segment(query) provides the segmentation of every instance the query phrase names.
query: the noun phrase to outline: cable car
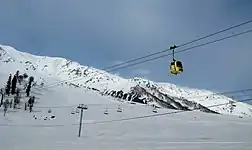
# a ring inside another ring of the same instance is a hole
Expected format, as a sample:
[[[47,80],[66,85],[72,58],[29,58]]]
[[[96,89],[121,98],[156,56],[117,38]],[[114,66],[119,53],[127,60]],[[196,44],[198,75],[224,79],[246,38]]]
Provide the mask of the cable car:
[[[84,109],[87,110],[88,109],[87,105],[84,105]]]
[[[175,60],[174,55],[174,49],[178,47],[174,45],[175,46],[171,46],[170,49],[171,51],[172,49],[173,55],[173,60],[170,64],[170,73],[175,75],[179,74],[183,72],[183,66],[181,61]]]
[[[171,74],[175,74],[175,75],[179,74],[183,72],[183,66],[181,61],[173,60],[173,62],[171,62],[170,67],[170,72]]]
[[[104,112],[105,115],[108,115],[108,109],[106,108]]]
[[[122,108],[118,107],[117,112],[122,112]]]
[[[157,110],[155,106],[153,109],[154,114],[155,113],[157,113]]]
[[[75,111],[73,110],[72,109],[71,114],[75,114]]]

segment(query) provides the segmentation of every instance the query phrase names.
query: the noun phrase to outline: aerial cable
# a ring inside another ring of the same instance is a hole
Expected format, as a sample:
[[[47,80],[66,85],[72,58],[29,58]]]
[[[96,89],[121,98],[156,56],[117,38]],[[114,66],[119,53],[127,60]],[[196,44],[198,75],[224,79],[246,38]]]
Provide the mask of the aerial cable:
[[[189,112],[197,110],[199,110],[199,108],[196,108],[189,111],[183,110],[174,111],[170,112],[160,113],[149,115],[135,117],[131,117],[119,119],[109,120],[102,121],[98,121],[87,123],[83,123],[86,124],[100,124],[105,123],[118,122],[132,120],[136,120],[141,119],[154,117],[159,116],[164,116],[174,114],[185,112]],[[230,103],[221,103],[223,104],[218,104],[205,107],[208,108],[216,107],[229,104]],[[252,99],[244,99],[246,100],[237,101],[232,104],[242,102],[251,101]]]
[[[205,97],[209,96],[207,97],[217,95],[229,97],[224,94],[232,94],[239,93],[248,92],[252,92],[252,89],[250,88],[248,89],[237,90],[229,91],[221,92],[210,94],[203,95],[197,96],[185,97],[188,98],[194,98]]]
[[[252,89],[244,89],[240,90],[237,90],[221,92],[210,94],[203,95],[197,96],[183,97],[187,99],[189,98],[193,98],[208,97],[215,95],[217,95],[224,96],[228,98],[230,97],[223,95],[226,94],[234,94],[238,93],[247,92],[251,91],[252,93]],[[60,105],[54,106],[48,106],[50,105],[44,106],[38,106],[40,105],[33,106],[36,108],[67,108],[71,107],[70,108],[76,107],[80,104],[72,104],[70,105],[64,105],[58,106]],[[89,104],[87,103],[86,105],[94,107],[92,106],[105,106],[109,105],[114,106],[119,104],[120,105],[126,104],[124,103],[116,103],[100,104],[95,104],[91,103]],[[208,100],[214,100],[219,98],[211,97],[213,98],[208,98]],[[134,105],[134,107],[142,107],[142,105]],[[241,95],[238,97],[247,96],[251,96],[249,95]]]
[[[199,41],[212,36],[216,35],[229,30],[242,26],[246,24],[252,23],[252,20],[251,20],[244,22],[233,26],[219,31],[205,36],[203,37],[201,37],[197,39],[187,42],[183,44],[178,45],[177,47],[182,47],[195,42]],[[148,58],[148,57],[156,55],[162,53],[169,51],[171,49],[167,49],[157,52],[153,53],[137,58],[129,60],[125,62],[113,65],[109,67],[104,68],[101,70],[105,70],[119,66],[130,63],[131,62],[137,61],[141,59]]]
[[[196,108],[189,111],[185,110],[181,110],[169,112],[153,114],[151,115],[146,115],[134,117],[123,118],[119,119],[110,120],[100,121],[96,121],[88,123],[81,123],[84,124],[100,124],[107,123],[118,122],[132,120],[137,120],[141,119],[150,118],[158,116],[164,116],[174,114],[185,112],[191,112],[197,110],[199,110],[199,108]],[[17,127],[43,127],[41,128],[48,127],[58,127],[73,126],[80,125],[76,123],[77,124],[67,124],[69,125],[63,124],[53,124],[45,125],[47,124],[41,125],[36,124],[30,125],[23,125],[5,124],[0,124],[0,126]],[[205,108],[209,108],[216,107],[229,104],[230,103],[223,103],[221,104],[217,104],[208,106]],[[252,99],[245,99],[243,100],[234,102],[233,104],[236,103],[251,101]]]
[[[247,31],[236,34],[222,38],[208,42],[201,44],[191,47],[185,49],[179,50],[175,52],[174,53],[179,53],[187,51],[200,47],[210,44],[211,44],[221,41],[232,38],[233,37],[239,36],[245,34],[252,32],[252,30],[247,30]],[[171,53],[162,55],[152,58],[148,59],[135,63],[127,65],[120,67],[107,71],[108,72],[116,71],[120,69],[131,67],[137,65],[148,62],[158,59],[165,57],[166,57],[173,54],[173,53]]]
[[[249,30],[242,32],[229,36],[228,36],[215,40],[201,44],[187,48],[174,52],[175,53],[179,53],[187,51],[200,47],[210,44],[211,44],[228,39],[245,34],[252,32],[252,30]],[[98,74],[101,75],[99,74],[104,74],[108,72],[112,72],[122,69],[131,67],[137,65],[141,64],[155,60],[160,59],[164,57],[166,57],[173,54],[174,53],[167,53],[169,54],[165,54],[152,58],[148,59],[138,62],[130,64],[120,67],[109,70],[106,72],[99,72],[97,71]],[[47,85],[46,88],[57,86],[59,85],[57,84],[60,84],[69,81],[67,82],[71,82],[78,81],[84,79],[84,77],[78,77],[80,78],[73,79],[69,79],[63,80],[59,82],[53,83],[51,85]]]
[[[205,38],[215,35],[220,33],[234,28],[245,24],[250,23],[252,22],[252,20],[245,22],[241,24],[228,28],[217,32],[201,38],[191,41],[180,45],[175,47],[179,47],[184,46],[193,42],[198,41]],[[232,37],[241,35],[252,31],[250,30],[237,34],[233,35],[223,38],[209,42],[195,46],[182,50],[178,51],[181,52],[186,51],[191,49],[199,47],[213,43],[230,38]],[[129,66],[133,66],[150,61],[171,55],[171,54],[165,54],[167,55],[163,55],[149,59],[132,64],[128,64],[128,65],[112,69],[113,70],[108,70],[107,72],[115,71],[120,69],[127,68]],[[151,54],[140,58],[128,61],[127,62],[115,65],[100,70],[106,70],[115,66],[119,66],[123,64],[127,64],[127,63],[142,59],[142,58],[146,58],[154,55]],[[63,83],[63,82],[72,80],[74,79],[65,79],[67,80],[63,80],[56,83],[52,83],[51,85],[48,85],[49,87],[54,85],[55,84]],[[155,53],[155,55],[161,53],[168,51],[166,50],[164,51]],[[173,54],[179,52],[174,52]]]

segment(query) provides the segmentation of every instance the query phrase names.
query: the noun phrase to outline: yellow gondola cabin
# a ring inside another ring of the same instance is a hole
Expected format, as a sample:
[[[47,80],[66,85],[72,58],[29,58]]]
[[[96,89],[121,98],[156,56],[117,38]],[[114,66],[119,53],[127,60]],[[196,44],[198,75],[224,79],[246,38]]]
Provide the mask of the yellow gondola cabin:
[[[175,45],[173,46],[172,47],[171,45],[170,50],[172,50],[173,58],[173,60],[170,65],[170,72],[171,74],[175,74],[175,75],[179,74],[183,72],[183,66],[181,61],[175,60],[174,55],[174,49],[178,47]]]
[[[183,72],[183,66],[181,61],[173,60],[173,62],[171,62],[170,67],[170,72],[171,74],[175,74],[175,75],[179,74]]]

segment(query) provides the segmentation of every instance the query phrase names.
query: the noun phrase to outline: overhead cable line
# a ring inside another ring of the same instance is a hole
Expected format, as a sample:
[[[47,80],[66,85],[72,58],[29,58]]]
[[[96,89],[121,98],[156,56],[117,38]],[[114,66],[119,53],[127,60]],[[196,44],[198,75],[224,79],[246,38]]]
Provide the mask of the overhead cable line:
[[[174,53],[179,53],[187,51],[200,47],[210,44],[211,44],[221,41],[232,38],[233,37],[239,36],[244,34],[252,32],[252,30],[247,30],[247,31],[236,34],[222,38],[218,39],[219,40],[214,40],[210,42],[207,42],[203,44],[201,44],[191,47],[185,49],[179,50],[175,52]],[[107,72],[111,72],[119,70],[125,68],[127,68],[137,65],[148,62],[159,59],[165,57],[166,57],[173,54],[173,53],[168,53],[170,54],[166,54],[159,56],[149,59],[135,63],[127,65],[120,67],[107,71]]]
[[[238,36],[246,34],[252,32],[252,28],[251,30],[249,30],[242,32],[229,36],[228,36],[215,40],[201,44],[187,48],[174,52],[175,53],[179,53],[187,51],[200,47],[211,44],[225,40]],[[109,70],[109,71],[100,72],[96,71],[99,75],[104,74],[109,72],[113,72],[118,70],[131,67],[137,65],[145,63],[166,57],[173,54],[174,53],[167,53],[169,54],[165,54],[152,58],[138,62],[130,64],[124,66]],[[81,80],[85,78],[86,77],[78,77],[80,78],[73,79],[69,79],[63,80],[59,82],[53,83],[50,85],[46,86],[46,88],[57,86],[59,84],[66,82],[73,82]]]
[[[216,35],[229,30],[242,26],[246,24],[252,23],[252,20],[250,20],[245,22],[244,22],[231,27],[227,28],[211,34],[207,35],[191,41],[181,44],[175,47],[178,47],[176,48],[182,47],[195,42],[199,41],[212,36]],[[101,70],[105,70],[119,66],[130,63],[131,62],[137,61],[141,59],[148,58],[148,57],[163,53],[168,51],[171,49],[167,49],[157,52],[146,55],[138,58],[132,59],[122,63],[116,64],[112,66],[104,68]]]
[[[185,43],[183,44],[181,44],[175,47],[178,47],[176,48],[180,47],[190,44],[194,42],[196,42],[209,37],[216,35],[229,30],[242,26],[246,24],[252,23],[252,20],[251,20],[244,22],[236,25],[219,31],[199,38]],[[137,58],[121,63],[114,65],[101,69],[102,70],[106,71],[107,70],[111,68],[112,68],[123,65],[123,64],[128,64],[128,63],[143,59],[152,56],[166,52],[171,49],[168,49],[158,52],[153,53],[148,55]],[[120,69],[122,67],[118,67],[120,68],[112,69],[112,71]],[[64,82],[69,80],[70,79],[66,79],[65,81],[63,80],[58,82]],[[136,65],[142,63],[140,62],[138,63],[134,64]],[[133,64],[128,65],[131,66],[133,65]],[[145,62],[144,60],[143,62]],[[129,66],[127,65],[125,65],[127,66]]]
[[[71,107],[69,108],[73,107],[77,107],[79,104],[79,103],[77,104],[68,105],[64,105],[58,106],[60,105],[54,106],[48,106],[50,105],[45,106],[41,106],[37,105],[39,106],[33,106],[36,108],[67,108]],[[99,106],[97,107],[102,106],[116,106],[120,105],[121,106],[125,104],[126,103],[114,103],[100,104],[91,103],[91,104],[86,103],[85,105],[90,106],[94,107],[92,106]],[[134,105],[135,108],[136,106],[139,107],[144,106],[146,105]]]
[[[205,36],[199,38],[185,43],[181,44],[175,47],[182,47],[186,45],[190,44],[194,42],[196,42],[209,37],[216,35],[229,30],[242,26],[247,24],[252,23],[252,20],[248,20],[248,21],[238,24],[222,30],[216,32]],[[167,49],[157,52],[149,54],[148,55],[137,58],[121,63],[114,65],[101,69],[102,70],[106,71],[107,70],[115,67],[120,66],[124,64],[128,64],[128,63],[132,62],[152,56],[162,53],[166,52],[171,49]],[[70,79],[66,79],[65,81],[63,80],[59,82],[64,82]]]
[[[95,121],[88,123],[81,123],[84,124],[100,124],[107,123],[118,122],[131,120],[135,120],[147,118],[150,118],[158,116],[164,116],[174,114],[185,112],[191,112],[197,110],[201,110],[198,108],[194,108],[196,109],[188,110],[190,111],[184,110],[173,111],[171,112],[159,113],[150,115],[146,115],[134,117],[130,117],[118,119],[110,120],[99,121]],[[80,125],[76,123],[74,124],[49,124],[39,125],[33,124],[34,125],[25,124],[21,125],[15,124],[17,125],[11,124],[0,124],[0,126],[17,127],[50,127],[58,127],[73,126]],[[229,104],[230,103],[221,103],[223,104],[219,104],[207,106],[205,107],[208,108],[216,107]],[[233,104],[236,103],[250,101],[252,101],[252,99],[245,99],[243,100],[234,102]]]
[[[224,96],[229,97],[224,94],[232,94],[239,93],[248,92],[252,92],[252,89],[250,88],[248,89],[237,90],[229,91],[221,92],[210,94],[196,96],[188,97],[185,98],[194,98],[212,96],[221,95],[219,96]]]
[[[135,120],[139,119],[148,118],[159,116],[164,116],[174,114],[185,112],[196,111],[194,110],[199,110],[199,108],[194,108],[196,109],[193,109],[189,111],[183,110],[169,112],[163,113],[161,113],[149,115],[134,117],[133,117],[118,119],[101,121],[97,121],[89,123],[83,123],[86,124],[101,124],[103,123],[118,122],[130,120]],[[230,103],[222,103],[224,104],[218,104],[205,107],[208,108],[216,107],[228,104]],[[234,102],[235,103],[242,102],[251,101],[252,99],[247,99],[243,100]]]
[[[219,92],[211,94],[201,95],[197,96],[183,97],[187,99],[189,98],[193,98],[208,97],[215,95],[218,95],[228,97],[223,94],[233,94],[238,93],[247,92],[251,91],[252,93],[252,89],[243,89],[241,90],[235,90],[231,91]],[[48,106],[33,106],[36,108],[63,108],[76,107],[80,104],[79,103],[77,104],[65,105],[57,106],[59,105],[55,106],[51,106],[47,105]],[[113,106],[117,105],[121,105],[121,106],[126,103],[117,103],[101,104],[97,104],[93,103],[89,104],[87,103],[86,105],[94,107],[92,106],[100,106],[115,105]],[[207,99],[210,100],[216,99],[218,98],[212,97]],[[246,96],[250,96],[248,95],[241,95],[238,97]],[[139,107],[142,106],[141,104]],[[136,106],[135,104],[134,107]]]

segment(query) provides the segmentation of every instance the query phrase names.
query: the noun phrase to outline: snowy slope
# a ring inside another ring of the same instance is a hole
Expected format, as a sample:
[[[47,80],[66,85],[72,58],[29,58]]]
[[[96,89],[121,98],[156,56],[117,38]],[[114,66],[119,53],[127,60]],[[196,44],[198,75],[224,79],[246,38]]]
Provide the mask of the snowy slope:
[[[14,73],[17,69],[21,72],[24,72],[35,77],[38,85],[43,83],[45,88],[57,87],[61,84],[57,84],[60,81],[67,81],[61,83],[64,84],[72,84],[76,87],[87,89],[92,89],[104,95],[109,95],[111,96],[114,91],[113,97],[117,97],[116,99],[123,99],[123,94],[125,95],[125,100],[133,101],[134,96],[139,96],[136,101],[149,104],[150,105],[155,105],[160,107],[171,105],[167,108],[178,109],[184,109],[185,106],[187,110],[197,109],[199,105],[205,108],[201,109],[201,111],[209,112],[210,110],[217,113],[244,116],[252,116],[252,106],[244,103],[236,103],[234,107],[228,102],[233,100],[223,95],[214,95],[210,97],[200,97],[198,96],[213,94],[213,92],[204,90],[181,87],[167,83],[157,83],[140,78],[127,79],[114,75],[108,73],[102,70],[96,69],[92,67],[84,66],[76,62],[62,58],[55,57],[39,56],[32,55],[28,53],[21,52],[9,46],[0,45],[0,73],[7,80],[8,75],[12,72]],[[216,107],[208,109],[205,107],[219,104],[227,104]],[[143,91],[135,90],[138,85],[145,90]],[[120,91],[123,93],[119,98],[115,95]],[[132,94],[131,99],[128,99],[130,94]],[[1,82],[7,82],[5,81],[0,81]]]
[[[149,98],[150,104],[161,104],[157,102],[167,99],[167,103],[177,107],[185,102],[179,98],[180,96],[191,97],[196,93],[200,95],[211,94],[211,92],[178,87],[167,83],[156,83],[139,78],[127,79],[105,73],[101,75],[101,79],[96,79],[86,83],[92,76],[91,72],[100,71],[91,67],[83,81],[76,81],[75,84],[83,84],[81,88],[74,88],[70,86],[55,86],[51,88],[46,88],[46,86],[57,81],[75,77],[74,72],[75,67],[82,67],[73,61],[69,67],[64,67],[67,60],[59,58],[41,57],[19,52],[10,47],[2,46],[4,50],[0,50],[0,87],[4,87],[9,74],[14,74],[18,69],[21,74],[26,73],[30,76],[34,76],[37,84],[31,87],[31,95],[36,97],[33,111],[30,113],[24,110],[24,103],[29,98],[24,95],[24,90],[21,91],[21,101],[17,108],[19,109],[8,108],[6,116],[3,115],[3,107],[0,107],[0,149],[7,150],[81,150],[85,149],[92,150],[166,150],[174,149],[185,150],[210,150],[215,149],[244,150],[248,150],[252,148],[251,138],[252,130],[252,121],[250,117],[239,117],[232,115],[220,115],[195,111],[191,111],[181,112],[180,110],[164,109],[157,109],[158,113],[153,113],[153,108],[147,105],[137,104],[132,105],[124,102],[117,101],[115,97],[90,90],[86,87],[94,87],[102,91],[121,90],[125,93],[133,91],[144,97]],[[85,110],[83,118],[81,137],[77,137],[80,117],[76,107],[81,103],[87,104],[89,110]],[[241,108],[245,110],[234,113],[239,115],[250,107],[246,104],[242,105],[237,103],[237,108]],[[197,101],[203,101],[210,105],[210,100],[198,98]],[[28,80],[24,80],[18,87],[23,87]],[[223,102],[228,102],[227,98],[221,96]],[[122,108],[122,112],[117,112],[118,107]],[[103,114],[106,109],[108,110],[108,115]],[[160,113],[167,115],[154,116]],[[46,64],[47,71],[43,70]],[[12,95],[7,98],[13,99]],[[45,82],[44,86],[39,85]],[[88,67],[83,66],[83,70]],[[48,113],[49,108],[52,112]]]
[[[82,88],[61,87],[44,90],[36,86],[31,89],[39,102],[35,104],[33,113],[25,112],[23,104],[19,105],[20,109],[9,108],[6,116],[4,117],[2,112],[0,115],[0,148],[6,150],[64,150],[80,150],[84,149],[93,150],[166,150],[174,149],[185,150],[202,150],[223,149],[236,150],[251,149],[252,145],[251,140],[252,129],[251,127],[252,123],[251,118],[240,118],[233,116],[227,116],[203,113],[194,111],[190,112],[168,114],[164,116],[150,117],[129,120],[126,118],[153,115],[152,108],[145,105],[131,105],[118,102],[109,97],[102,96],[98,93],[90,91],[83,92]],[[80,117],[80,113],[70,114],[80,102],[88,105],[88,109],[84,112],[81,138],[78,137],[78,128]],[[157,113],[178,112],[177,110],[161,109]],[[120,113],[116,111],[119,103],[123,111]],[[104,110],[108,108],[108,115],[104,115]],[[52,113],[48,113],[48,108],[52,108]],[[4,109],[0,107],[0,112]],[[51,116],[56,116],[52,120]]]

